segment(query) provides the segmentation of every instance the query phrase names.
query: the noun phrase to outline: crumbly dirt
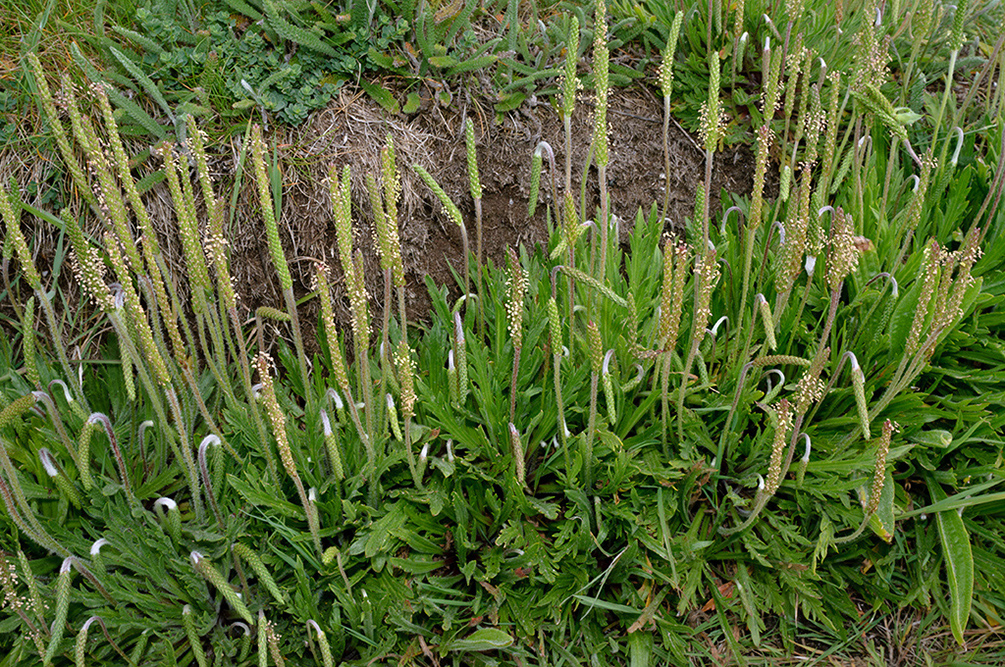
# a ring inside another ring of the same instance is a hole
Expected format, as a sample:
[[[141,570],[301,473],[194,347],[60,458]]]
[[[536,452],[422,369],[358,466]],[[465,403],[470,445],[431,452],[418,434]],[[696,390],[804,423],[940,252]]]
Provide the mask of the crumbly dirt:
[[[507,245],[547,243],[545,210],[551,199],[547,159],[541,187],[542,199],[534,218],[527,217],[531,156],[539,141],[547,141],[554,150],[561,194],[565,154],[562,120],[549,104],[541,102],[498,116],[488,101],[457,101],[448,109],[429,103],[416,115],[391,115],[363,93],[344,89],[337,100],[298,129],[274,129],[268,137],[271,146],[277,146],[283,186],[281,236],[299,297],[309,292],[315,258],[330,266],[341,325],[349,323],[348,301],[341,278],[329,189],[329,169],[349,165],[351,172],[355,247],[363,251],[366,279],[373,306],[383,300],[383,281],[374,247],[372,214],[364,177],[369,172],[380,174],[380,151],[388,134],[393,138],[402,185],[399,218],[402,253],[406,274],[407,309],[410,319],[425,319],[431,307],[423,277],[455,287],[450,267],[463,272],[461,233],[411,167],[421,163],[436,179],[463,213],[473,253],[476,239],[473,201],[469,192],[462,122],[469,115],[474,121],[483,198],[483,246],[486,257],[500,265]],[[664,185],[670,189],[666,228],[676,230],[692,212],[696,187],[704,180],[705,157],[696,140],[671,122],[669,133],[670,170],[666,173],[662,140],[662,104],[645,88],[611,90],[609,106],[610,158],[608,185],[612,212],[622,218],[621,241],[626,241],[637,211],[663,201]],[[279,286],[270,262],[249,160],[230,230],[232,271],[242,304],[249,310],[283,303]],[[717,153],[713,169],[711,210],[718,210],[720,191],[745,194],[752,188],[753,156],[745,146]],[[170,199],[163,185],[156,187],[146,197],[168,264],[185,275]],[[592,130],[592,104],[586,98],[578,105],[572,120],[573,188],[577,203]],[[211,147],[211,170],[225,199],[230,199],[243,137],[237,136]],[[56,235],[40,230],[35,239],[41,242],[39,267],[54,255]],[[587,174],[587,210],[595,211],[599,201],[596,167]],[[8,160],[4,170],[24,178],[27,171],[37,171],[40,161],[13,164]],[[300,312],[305,322],[316,321],[318,304],[309,299]]]

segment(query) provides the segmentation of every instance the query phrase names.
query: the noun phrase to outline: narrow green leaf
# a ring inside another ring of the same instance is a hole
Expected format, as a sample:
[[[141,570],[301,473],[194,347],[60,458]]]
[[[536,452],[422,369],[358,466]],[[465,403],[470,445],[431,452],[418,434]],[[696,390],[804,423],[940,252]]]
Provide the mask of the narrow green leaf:
[[[400,112],[400,105],[391,93],[381,85],[370,83],[360,79],[360,85],[368,95],[372,98],[389,113],[396,114]]]
[[[442,68],[452,67],[458,64],[457,59],[449,55],[445,55],[441,56],[433,56],[428,59],[429,63],[435,67]]]
[[[452,76],[461,73],[481,69],[489,66],[493,64],[497,61],[497,56],[493,55],[488,55],[478,58],[473,58],[463,61],[449,68],[446,76]]]
[[[938,529],[943,549],[943,553],[950,593],[950,626],[954,637],[961,646],[964,642],[964,632],[969,618],[973,594],[974,574],[974,561],[969,537],[960,512],[953,510],[938,512],[936,516]],[[927,485],[934,500],[944,500],[946,495],[939,483],[930,479]]]
[[[588,596],[578,594],[574,594],[573,597],[589,607],[602,609],[619,613],[623,613],[637,616],[641,614],[641,611],[628,606]]]
[[[513,644],[513,638],[505,632],[496,628],[484,628],[474,632],[465,639],[454,642],[450,645],[450,650],[455,651],[483,651],[494,650],[508,647]]]
[[[519,107],[527,97],[525,93],[519,92],[514,93],[503,94],[499,96],[499,100],[495,105],[496,111],[505,113],[506,112],[511,111]]]
[[[106,93],[110,101],[125,112],[135,121],[150,133],[159,139],[167,138],[167,130],[138,105],[114,88],[108,86]],[[71,44],[71,53],[75,61],[85,72],[90,80],[96,82],[104,82],[104,77],[87,59],[75,44]]]
[[[119,50],[111,47],[110,51],[112,54],[129,73],[132,77],[138,81],[146,92],[162,109],[171,121],[174,122],[174,111],[168,103],[157,86],[142,69]]]
[[[111,29],[118,34],[134,42],[150,53],[160,55],[164,50],[158,42],[143,35],[137,32],[118,25],[112,25]]]
[[[228,473],[227,480],[229,485],[234,489],[247,501],[256,506],[262,506],[269,507],[287,516],[299,518],[303,516],[303,511],[300,507],[282,499],[277,498],[259,489],[255,488],[250,484]]]

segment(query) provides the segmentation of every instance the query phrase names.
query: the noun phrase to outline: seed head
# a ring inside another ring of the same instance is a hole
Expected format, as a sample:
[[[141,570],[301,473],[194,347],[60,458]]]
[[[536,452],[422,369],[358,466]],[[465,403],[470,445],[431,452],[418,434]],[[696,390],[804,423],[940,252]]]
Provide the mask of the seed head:
[[[776,408],[777,422],[772,447],[772,451],[765,491],[772,496],[780,486],[783,474],[782,464],[789,432],[792,426],[792,408],[787,399],[782,399]]]
[[[465,118],[465,137],[467,162],[470,191],[473,199],[482,199],[482,190],[479,177],[477,162],[477,157],[473,121],[469,118]]]
[[[507,248],[510,267],[510,272],[507,282],[509,297],[506,306],[509,324],[509,330],[515,349],[520,349],[522,345],[522,324],[524,303],[527,287],[527,274],[522,267],[515,251],[510,247]]]
[[[828,258],[828,269],[827,280],[832,291],[837,291],[845,277],[849,274],[857,270],[860,252],[855,241],[850,217],[839,207],[832,212],[830,243],[830,252]]]
[[[398,372],[403,413],[408,418],[414,416],[414,408],[416,400],[414,385],[415,361],[411,358],[409,346],[403,338],[399,343],[395,359]]]
[[[881,436],[877,445],[876,459],[873,478],[869,493],[866,515],[871,517],[878,509],[882,491],[885,484],[886,464],[893,432],[900,428],[897,424],[888,419],[883,424]]]
[[[673,84],[673,62],[680,30],[682,24],[684,13],[683,11],[677,11],[669,32],[666,46],[658,72],[658,78],[661,91],[664,98],[668,98],[671,96]]]
[[[580,26],[578,18],[574,15],[571,20],[567,44],[565,50],[566,54],[565,67],[560,86],[561,94],[561,113],[564,118],[571,117],[575,103],[575,95],[580,83],[576,73],[580,36]]]

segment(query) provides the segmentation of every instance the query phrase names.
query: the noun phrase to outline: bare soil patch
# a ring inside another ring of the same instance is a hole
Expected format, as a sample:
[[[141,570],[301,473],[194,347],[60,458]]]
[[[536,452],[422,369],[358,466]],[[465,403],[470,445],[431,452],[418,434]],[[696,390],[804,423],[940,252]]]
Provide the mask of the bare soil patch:
[[[388,133],[393,137],[402,181],[400,230],[406,275],[409,317],[424,320],[430,307],[423,276],[430,275],[437,284],[455,285],[450,267],[460,273],[464,264],[460,231],[447,217],[434,196],[411,169],[411,164],[421,164],[432,174],[464,214],[473,252],[475,243],[474,204],[469,192],[462,125],[465,114],[474,118],[480,174],[483,190],[483,245],[486,256],[499,265],[508,245],[547,243],[545,205],[549,200],[542,182],[543,202],[533,218],[527,217],[531,154],[541,139],[553,146],[559,171],[564,161],[564,136],[561,120],[553,109],[544,103],[507,115],[497,122],[492,112],[472,104],[467,110],[433,108],[410,117],[390,116],[367,96],[347,94],[294,134],[279,138],[284,172],[283,220],[289,233],[288,257],[326,259],[339,277],[334,224],[329,201],[329,166],[351,165],[356,247],[364,251],[370,295],[380,299],[383,289],[373,241],[373,222],[364,180],[366,172],[380,173],[380,150]],[[704,155],[692,138],[672,124],[669,138],[671,169],[665,176],[662,140],[662,105],[645,90],[613,90],[610,100],[610,165],[608,173],[611,210],[626,222],[621,227],[622,242],[627,240],[638,208],[647,211],[654,201],[662,202],[665,182],[670,190],[667,227],[677,227],[693,212],[695,190],[704,177]],[[250,189],[246,189],[245,201],[233,232],[234,269],[248,307],[277,303],[280,294],[267,262],[261,224]],[[753,157],[745,146],[717,154],[713,171],[712,210],[718,210],[720,190],[744,194],[752,188]],[[578,192],[591,137],[592,107],[580,103],[574,116],[572,157],[574,189]],[[595,167],[587,176],[587,202],[592,211],[599,203]],[[295,262],[295,272],[303,289],[310,283],[310,262]]]

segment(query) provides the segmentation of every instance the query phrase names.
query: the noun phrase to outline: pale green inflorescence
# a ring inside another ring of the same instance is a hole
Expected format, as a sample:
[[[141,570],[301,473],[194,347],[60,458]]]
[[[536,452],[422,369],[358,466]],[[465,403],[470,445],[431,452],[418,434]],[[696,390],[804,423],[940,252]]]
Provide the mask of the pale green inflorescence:
[[[266,171],[265,156],[265,146],[260,125],[255,125],[252,131],[252,160],[258,188],[259,202],[266,228],[267,241],[270,255],[280,280],[280,286],[284,291],[292,289],[292,280],[282,247],[278,231],[278,226],[270,182]]]
[[[575,96],[580,83],[576,73],[580,36],[580,26],[578,18],[574,15],[571,20],[568,41],[565,48],[566,57],[564,70],[560,85],[561,95],[561,103],[560,107],[562,118],[571,118],[575,104]]]
[[[609,146],[607,122],[608,99],[609,93],[609,53],[606,34],[607,30],[606,19],[606,0],[599,0],[597,4],[594,34],[594,70],[596,93],[596,102],[594,112],[594,147],[597,165],[605,168],[609,162]]]
[[[792,408],[787,399],[782,399],[779,403],[776,410],[777,422],[773,439],[768,475],[765,485],[765,491],[772,496],[780,486],[784,472],[782,469],[783,459],[790,429],[792,425]]]

